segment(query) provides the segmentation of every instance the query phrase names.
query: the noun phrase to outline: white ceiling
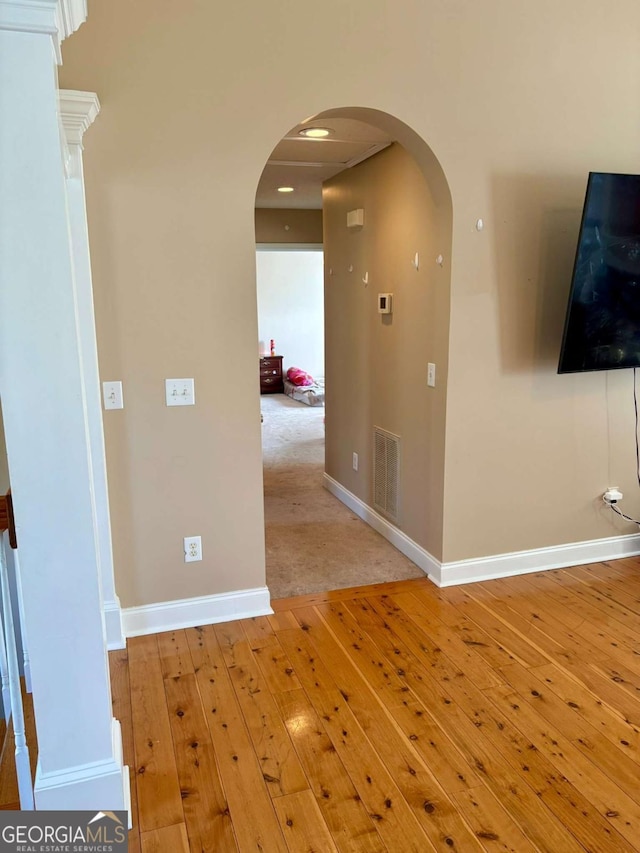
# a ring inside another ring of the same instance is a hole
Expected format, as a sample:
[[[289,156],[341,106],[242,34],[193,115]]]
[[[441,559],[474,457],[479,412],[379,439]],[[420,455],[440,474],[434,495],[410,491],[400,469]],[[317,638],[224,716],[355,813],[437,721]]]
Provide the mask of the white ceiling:
[[[322,209],[322,182],[366,159],[391,144],[393,140],[380,130],[363,122],[351,119],[326,117],[316,121],[310,120],[294,127],[278,144],[272,153],[262,174],[256,196],[256,208]],[[299,131],[308,126],[322,126],[332,130],[331,136],[323,139],[310,139],[299,135]],[[280,186],[294,186],[294,193],[280,193],[276,190]]]

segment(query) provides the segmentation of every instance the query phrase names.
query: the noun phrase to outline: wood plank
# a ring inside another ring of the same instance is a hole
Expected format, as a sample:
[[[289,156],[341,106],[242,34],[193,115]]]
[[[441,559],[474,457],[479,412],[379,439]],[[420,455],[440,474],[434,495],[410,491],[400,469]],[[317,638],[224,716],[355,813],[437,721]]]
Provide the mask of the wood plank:
[[[195,672],[184,630],[170,631],[156,634],[163,678],[182,675]]]
[[[501,806],[497,797],[483,784],[476,787],[458,792],[453,795],[457,805],[485,850],[495,853],[503,853],[508,850],[512,853],[534,853],[540,849],[532,844],[505,809]]]
[[[136,766],[133,733],[128,653],[126,649],[122,649],[109,652],[109,661],[113,714],[120,723],[122,736],[123,756],[124,763],[128,766],[131,802],[131,816],[132,828],[129,832],[128,844],[130,853],[139,853],[141,846],[139,827],[138,802],[135,767]]]
[[[17,776],[15,761],[15,743],[12,720],[9,723],[3,745],[2,753],[0,757],[0,810],[12,810],[19,809],[19,794]]]
[[[325,823],[315,798],[310,789],[280,797],[273,802],[287,844],[290,851],[313,851],[313,853],[336,853],[337,848]]]
[[[624,684],[622,679],[608,673],[599,665],[574,659],[570,662],[564,661],[561,668],[599,697],[600,700],[617,710],[625,721],[637,728],[640,727],[640,695]]]
[[[453,623],[452,627],[458,630],[465,643],[468,636],[476,650],[491,666],[499,667],[515,661],[527,666],[538,666],[549,662],[549,657],[535,649],[529,642],[471,597],[467,591],[461,588],[458,596],[455,600],[454,606],[460,620]],[[424,600],[419,589],[414,596],[419,602]]]
[[[193,661],[197,669],[196,678],[206,717],[239,848],[249,850],[265,850],[286,853],[286,846],[266,786],[262,771],[248,734],[213,626],[186,631]]]
[[[385,718],[372,714],[376,707],[371,697],[371,684],[378,687],[377,696],[405,740],[400,748],[395,741],[388,745],[400,757],[407,743],[419,757],[417,762],[409,758],[395,770],[399,779],[408,771],[415,780],[420,759],[432,774],[427,787],[433,787],[434,778],[445,792],[456,791],[480,784],[480,780],[453,743],[436,723],[424,704],[419,702],[398,673],[404,668],[405,661],[399,648],[383,645],[387,639],[383,619],[370,608],[366,612],[360,607],[362,600],[346,603],[349,608],[353,605],[359,617],[359,625],[369,633],[376,632],[377,646],[371,645],[371,641],[360,633],[350,645],[358,651],[357,659],[365,658],[371,670],[368,687],[361,686],[363,673],[356,673],[337,658],[340,646],[334,635],[340,635],[344,642],[354,635],[339,624],[332,625],[335,634],[330,633],[314,609],[296,611],[304,621],[308,635],[325,660],[330,662],[330,670],[337,685],[364,730],[373,742],[389,742]],[[395,672],[379,653],[388,651],[394,656]],[[344,657],[353,667],[353,662],[343,653]],[[381,633],[384,638],[382,646],[379,641]]]
[[[234,665],[228,670],[252,742],[271,796],[276,797],[302,791],[309,788],[309,783],[302,768],[277,706],[247,640],[234,644]]]
[[[635,699],[640,698],[640,675],[634,670],[629,669],[616,660],[606,658],[598,660],[591,660],[590,664],[601,672],[609,679],[620,686],[623,690],[627,692]]]
[[[383,853],[386,849],[336,750],[323,727],[319,717],[309,701],[304,691],[288,691],[275,697],[283,719],[310,783],[314,796],[336,846],[341,853],[358,853],[363,850],[369,853]]]
[[[299,662],[302,682],[360,796],[371,814],[377,815],[377,828],[388,849],[409,850],[425,849],[427,837],[436,850],[448,850],[455,842],[473,851],[474,840],[456,818],[454,810],[441,789],[408,742],[389,726],[385,730],[385,742],[379,740],[381,710],[375,711],[375,700],[370,702],[371,712],[368,720],[376,750],[362,729],[350,706],[350,702],[337,687],[330,674],[340,666],[338,658],[319,660],[316,649],[298,632],[280,632],[279,638],[291,656]],[[309,617],[305,613],[305,623],[309,625]]]
[[[290,629],[294,629],[298,627],[298,624],[291,610],[283,610],[272,614],[267,617],[271,626],[274,631]]]
[[[266,616],[261,616],[242,620],[242,627],[252,649],[264,648],[270,645],[277,645],[277,639],[268,617]]]
[[[567,614],[571,614],[572,618],[579,617],[588,625],[592,632],[597,634],[601,639],[605,637],[599,633],[602,625],[618,639],[622,639],[631,647],[640,646],[640,628],[637,615],[630,613],[627,608],[605,598],[591,587],[588,575],[583,582],[579,580],[569,586],[557,578],[547,577],[543,575],[531,582],[531,589],[541,592],[559,605],[555,612],[559,619],[567,625]]]
[[[629,747],[614,745],[589,723],[588,719],[580,714],[577,709],[562,700],[553,689],[552,679],[547,670],[543,676],[536,670],[527,671],[516,666],[505,669],[505,679],[517,693],[531,701],[541,719],[557,728],[581,753],[592,761],[596,767],[625,790],[634,790],[640,772],[637,761],[633,761],[633,753],[625,751]],[[558,672],[554,672],[554,677],[558,678]],[[622,738],[628,733],[623,731]]]
[[[525,616],[512,607],[511,599],[501,597],[499,591],[493,587],[494,582],[486,585],[476,584],[474,588],[468,587],[467,591],[469,595],[505,624],[513,629],[537,651],[544,655],[551,661],[569,663],[582,660],[582,649],[568,649],[560,639],[556,639],[544,631],[542,626],[538,624],[538,615],[535,608],[529,608],[529,613]]]
[[[627,583],[640,585],[640,557],[626,557],[612,561],[603,561],[597,564],[591,564],[581,567],[585,570],[598,576],[602,574],[623,580]]]
[[[501,801],[532,842],[543,849],[582,851],[582,847],[538,799],[531,787],[521,779],[518,771],[501,754],[452,698],[451,687],[438,681],[422,663],[420,650],[415,654],[408,649],[402,638],[403,624],[396,625],[397,615],[393,612],[387,616],[384,638],[390,633],[393,637],[389,660],[402,658],[402,678],[453,741],[466,758],[469,765],[479,773],[482,780]],[[358,643],[349,644],[343,637],[343,647],[348,648],[350,655],[360,654],[361,669],[372,683],[379,666],[366,655],[362,655]]]
[[[150,635],[128,639],[128,644],[131,691],[133,733],[138,803],[139,824],[141,833],[183,823],[184,817],[163,681],[156,637]]]
[[[186,829],[184,823],[170,826],[159,829],[145,832],[141,834],[142,849],[142,853],[190,853],[190,849]]]
[[[424,619],[424,614],[416,597],[408,594],[393,595],[386,597],[379,597],[378,601],[388,610],[393,609],[409,617],[419,632],[437,648],[441,650],[448,658],[458,666],[460,670],[473,672],[474,683],[480,688],[487,686],[497,686],[501,681],[493,666],[488,664],[477,652],[475,646],[466,644],[460,636],[453,630],[451,626]]]
[[[571,711],[571,730],[575,734],[577,721],[587,724],[600,733],[616,747],[616,751],[640,765],[640,728],[630,722],[617,710],[604,702],[588,688],[554,664],[532,669],[531,674],[548,687]],[[508,669],[504,674],[509,681]],[[594,734],[588,729],[588,734]]]
[[[532,757],[543,756],[557,771],[547,778],[542,797],[550,795],[555,799],[544,799],[558,810],[564,822],[586,846],[595,845],[598,851],[637,851],[637,841],[640,836],[640,806],[606,775],[598,770],[559,730],[543,719],[531,703],[538,698],[519,693],[506,686],[486,691],[523,734],[526,743],[534,744],[535,750],[524,751],[528,767]],[[568,786],[572,795],[556,799]]]
[[[264,647],[259,647],[254,650],[255,657],[264,678],[272,693],[277,693],[299,689],[301,685],[292,662],[278,641],[277,645],[271,645]]]
[[[589,849],[594,842],[599,853],[616,853],[623,850],[631,851],[619,833],[619,827],[612,829],[606,817],[596,809],[591,798],[569,774],[558,772],[552,759],[541,746],[539,733],[528,730],[524,733],[510,716],[504,713],[505,703],[509,702],[511,709],[518,709],[518,702],[511,697],[517,696],[509,686],[490,688],[480,691],[468,681],[457,680],[450,687],[453,697],[493,746],[512,766],[515,771],[523,771],[528,783],[547,807],[581,844]],[[546,721],[538,719],[544,733]],[[496,703],[496,696],[503,700]]]
[[[546,613],[568,627],[575,636],[589,642],[597,638],[603,656],[617,661],[640,674],[640,629],[638,615],[630,612],[624,607],[589,589],[588,584],[576,584],[569,588],[560,587],[559,582],[548,577],[542,577],[534,587],[530,582],[528,587],[531,591],[530,600],[540,600],[540,591],[544,591],[544,605]]]
[[[271,600],[271,606],[275,613],[282,611],[295,610],[300,607],[307,607],[327,603],[353,599],[382,593],[389,594],[396,592],[410,591],[417,585],[434,586],[427,578],[420,578],[410,580],[376,584],[340,589],[281,599]]]
[[[163,746],[147,744],[126,720],[142,716],[164,731],[176,791],[184,794],[176,820],[167,815],[163,798],[145,797],[149,825],[143,839],[131,834],[131,850],[230,849],[349,850],[466,849],[616,853],[638,849],[640,822],[640,717],[639,624],[634,609],[626,606],[640,595],[640,560],[589,565],[439,590],[426,579],[291,600],[272,615],[132,641],[131,669],[124,652],[112,663],[114,712],[123,722],[123,753],[148,749],[156,763]],[[233,829],[235,841],[207,841],[211,802],[216,816]],[[132,760],[133,793],[150,787]],[[185,828],[192,838],[185,848]]]
[[[185,819],[191,849],[206,853],[214,853],[219,850],[235,851],[237,847],[226,800],[219,775],[210,734],[202,707],[195,674],[187,674],[166,678],[164,682]]]
[[[218,645],[222,653],[225,665],[230,668],[236,665],[236,644],[242,649],[247,642],[247,638],[242,625],[242,621],[238,620],[213,626]]]
[[[0,532],[8,530],[9,526],[9,513],[7,503],[7,499],[5,495],[0,495]]]

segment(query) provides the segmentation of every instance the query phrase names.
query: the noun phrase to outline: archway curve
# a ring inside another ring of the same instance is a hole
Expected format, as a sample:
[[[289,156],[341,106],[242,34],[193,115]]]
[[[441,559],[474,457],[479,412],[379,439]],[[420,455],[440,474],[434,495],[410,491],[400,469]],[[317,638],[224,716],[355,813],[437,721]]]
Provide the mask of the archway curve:
[[[446,394],[448,367],[448,333],[450,318],[450,263],[453,227],[453,204],[449,183],[440,161],[425,139],[399,118],[376,108],[343,106],[325,109],[289,127],[285,133],[285,137],[301,125],[324,124],[331,127],[331,119],[350,119],[380,130],[404,152],[404,158],[413,162],[412,181],[420,185],[420,174],[427,188],[434,214],[428,227],[434,236],[433,244],[439,251],[420,255],[420,262],[433,270],[438,269],[437,276],[438,284],[431,289],[446,293],[446,308],[441,301],[438,321],[446,331],[442,333],[436,359],[438,366],[438,415],[430,416],[424,444],[429,444],[430,450],[439,442],[438,474],[431,479],[429,503],[438,505],[425,514],[425,527],[430,526],[431,532],[422,539],[414,522],[411,536],[407,536],[400,521],[397,528],[393,523],[381,529],[365,501],[360,501],[363,512],[354,507],[348,489],[336,491],[328,485],[329,490],[395,545],[426,573],[431,574],[435,562],[442,559],[443,517],[444,513],[444,453]],[[425,375],[422,384],[426,386],[427,359],[421,349],[419,357],[424,361]],[[325,482],[332,479],[325,471]],[[432,439],[437,429],[437,443]],[[328,432],[334,428],[328,424]],[[349,448],[354,449],[349,439]]]
[[[315,122],[325,118],[337,117],[355,119],[383,130],[409,152],[422,172],[431,190],[435,203],[446,216],[447,208],[452,215],[452,199],[449,185],[445,173],[437,156],[425,139],[400,119],[384,111],[367,107],[342,107],[327,109],[313,116],[312,120]]]

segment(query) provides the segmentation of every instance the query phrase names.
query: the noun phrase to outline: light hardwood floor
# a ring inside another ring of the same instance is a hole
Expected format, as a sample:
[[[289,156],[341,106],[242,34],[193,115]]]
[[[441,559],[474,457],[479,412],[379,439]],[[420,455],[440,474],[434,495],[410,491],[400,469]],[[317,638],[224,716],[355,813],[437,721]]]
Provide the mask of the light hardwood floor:
[[[275,615],[131,639],[127,651],[111,653],[114,711],[123,724],[125,759],[130,764],[135,827],[130,836],[131,853],[258,851],[526,851],[618,853],[640,849],[640,560],[630,559],[439,590],[426,579],[352,589],[274,602]]]

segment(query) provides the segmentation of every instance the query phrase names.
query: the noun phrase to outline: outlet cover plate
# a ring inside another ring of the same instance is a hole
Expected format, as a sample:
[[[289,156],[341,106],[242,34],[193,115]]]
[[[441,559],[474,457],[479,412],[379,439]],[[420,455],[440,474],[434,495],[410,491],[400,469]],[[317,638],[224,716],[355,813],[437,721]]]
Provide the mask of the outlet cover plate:
[[[202,560],[202,545],[201,536],[194,536],[190,537],[185,537],[183,541],[184,543],[184,559],[185,563]]]

